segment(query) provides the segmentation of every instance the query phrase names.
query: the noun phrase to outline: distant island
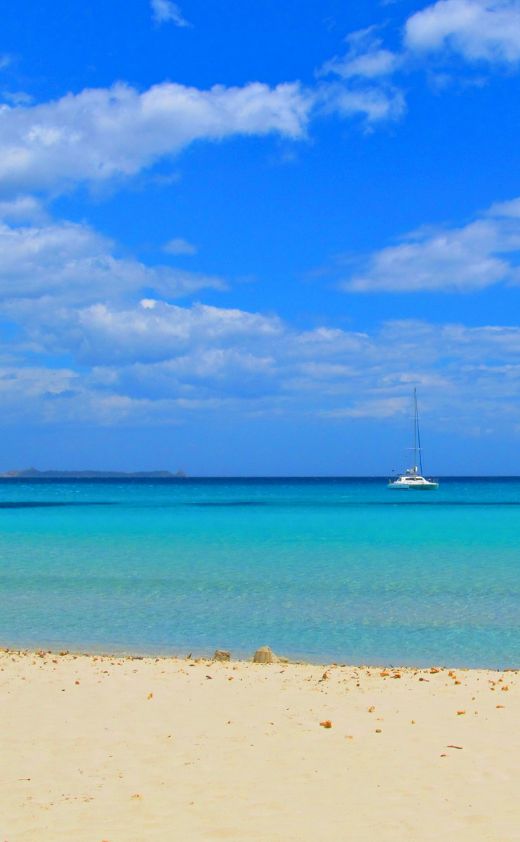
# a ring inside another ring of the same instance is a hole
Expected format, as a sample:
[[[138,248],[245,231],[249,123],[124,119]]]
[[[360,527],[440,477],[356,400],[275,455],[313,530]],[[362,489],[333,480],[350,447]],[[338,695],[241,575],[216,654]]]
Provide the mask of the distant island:
[[[64,479],[98,479],[109,478],[122,479],[126,478],[131,479],[139,478],[146,479],[173,479],[186,478],[185,472],[181,470],[174,473],[166,470],[156,471],[146,471],[132,472],[114,471],[84,470],[78,471],[48,470],[41,471],[33,468],[18,470],[13,470],[5,472],[0,472],[0,478],[13,479],[45,479],[49,478]]]

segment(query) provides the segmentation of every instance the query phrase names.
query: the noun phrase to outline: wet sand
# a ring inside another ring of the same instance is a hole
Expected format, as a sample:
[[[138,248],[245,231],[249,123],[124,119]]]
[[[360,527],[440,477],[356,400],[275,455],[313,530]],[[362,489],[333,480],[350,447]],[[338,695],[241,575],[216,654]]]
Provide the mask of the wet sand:
[[[332,665],[262,664],[4,651],[0,655],[0,718],[1,740],[0,842],[81,842],[148,842],[152,840],[254,840],[298,842],[321,840],[486,840],[504,842],[520,840],[520,677],[517,671],[387,669]]]

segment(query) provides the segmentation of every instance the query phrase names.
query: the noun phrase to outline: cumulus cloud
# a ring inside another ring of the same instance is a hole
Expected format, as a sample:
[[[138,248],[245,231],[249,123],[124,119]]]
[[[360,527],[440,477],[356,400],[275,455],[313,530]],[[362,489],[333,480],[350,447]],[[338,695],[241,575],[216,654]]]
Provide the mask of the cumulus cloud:
[[[141,92],[127,85],[117,84],[109,88],[83,90],[80,94],[69,94],[56,101],[30,106],[0,107],[0,190],[22,192],[42,190],[58,191],[79,182],[101,183],[114,178],[134,175],[163,157],[174,155],[196,140],[219,140],[236,135],[264,135],[274,133],[291,138],[302,138],[305,133],[312,101],[298,83],[273,86],[253,82],[240,88],[217,85],[206,91],[171,83],[161,83]]]
[[[168,266],[155,266],[119,253],[117,245],[87,225],[53,219],[30,191],[57,193],[79,183],[97,184],[132,175],[196,141],[272,133],[296,139],[305,137],[309,121],[319,113],[335,112],[347,117],[361,115],[369,123],[398,118],[405,110],[404,96],[394,80],[411,56],[449,48],[470,59],[514,61],[514,26],[506,46],[501,20],[516,4],[453,0],[441,0],[430,7],[437,29],[416,14],[409,19],[402,49],[390,51],[373,28],[348,37],[346,54],[325,64],[313,89],[294,83],[271,87],[256,82],[240,87],[216,86],[206,91],[165,82],[142,92],[121,84],[108,89],[88,90],[39,105],[21,102],[0,107],[0,286],[3,317],[16,327],[11,353],[17,364],[4,358],[0,376],[4,418],[31,417],[46,421],[81,418],[104,423],[151,420],[173,423],[189,414],[215,411],[293,413],[295,418],[310,415],[331,421],[399,417],[407,410],[410,387],[423,384],[432,408],[457,422],[476,415],[493,418],[500,403],[506,417],[513,417],[520,383],[520,328],[429,323],[413,321],[389,322],[364,333],[323,325],[299,331],[275,315],[173,300],[207,288],[225,290],[225,280]],[[520,244],[520,198],[497,203],[464,226],[422,229],[369,256],[360,270],[343,282],[349,292],[480,289],[495,283],[520,281],[516,262]],[[447,6],[459,5],[483,15],[499,10],[485,47],[477,47],[476,23],[439,24]],[[178,236],[163,247],[171,255],[194,255],[197,248]],[[34,361],[64,355],[66,367],[39,365]],[[164,16],[176,8],[171,2],[154,3]]]
[[[520,60],[520,3],[516,0],[437,0],[439,1],[414,14],[406,21],[405,36],[406,46],[411,50],[421,52],[448,49],[458,53],[469,61],[482,60],[491,62],[516,63]]]
[[[0,374],[0,393],[11,418],[17,412],[47,420],[85,418],[104,423],[141,420],[177,422],[192,414],[224,410],[235,413],[283,413],[299,418],[312,415],[330,421],[399,418],[409,412],[411,387],[424,387],[424,409],[452,425],[474,424],[475,414],[490,423],[500,410],[501,423],[517,423],[517,396],[520,385],[520,328],[488,325],[477,327],[406,320],[386,323],[366,334],[324,327],[301,332],[273,316],[201,305],[181,307],[145,299],[131,307],[97,305],[78,312],[65,307],[57,314],[44,300],[36,314],[27,312],[20,318],[33,354],[65,352],[80,368],[52,369],[4,364]]]
[[[191,26],[183,16],[179,6],[171,0],[151,0],[151,6],[153,18],[157,24],[168,23],[173,23],[175,26],[183,28]]]
[[[196,357],[205,349],[221,348],[237,342],[245,347],[254,342],[271,341],[281,332],[280,321],[276,318],[234,309],[222,308],[196,303],[186,308],[155,299],[143,299],[137,303],[125,306],[118,304],[98,303],[85,307],[54,306],[46,297],[30,307],[14,305],[8,312],[23,322],[30,338],[42,347],[68,352],[73,350],[80,364],[95,365],[138,362],[156,362],[191,353]]]
[[[43,220],[26,224],[25,217],[35,217],[40,210],[39,205],[23,197],[0,205],[0,209],[4,214],[4,220],[0,219],[0,295],[4,300],[4,309],[13,307],[13,300],[32,299],[43,296],[79,306],[83,303],[117,299],[151,289],[166,297],[179,297],[204,288],[225,289],[225,282],[220,278],[163,266],[150,266],[134,259],[117,257],[113,243],[86,225],[62,221]],[[23,219],[22,224],[12,224],[13,220]]]
[[[229,412],[310,415],[331,421],[401,417],[412,385],[427,385],[427,400],[448,418],[466,419],[476,412],[491,419],[499,402],[506,418],[512,417],[520,381],[520,329],[516,327],[439,325],[413,321],[389,322],[367,333],[323,325],[307,330],[297,329],[275,315],[201,303],[173,304],[169,297],[206,285],[220,286],[221,281],[165,267],[152,267],[127,257],[118,257],[114,244],[88,226],[48,219],[25,221],[42,210],[22,196],[2,206],[2,212],[16,220],[0,225],[0,284],[2,317],[17,327],[8,358],[1,359],[0,388],[5,420],[30,419],[44,421],[88,419],[93,423],[180,422],[192,413]],[[520,248],[518,200],[496,203],[476,221],[449,233],[459,257],[450,271],[459,271],[466,260],[494,259],[494,251]],[[447,277],[437,234],[424,232],[404,245],[417,251],[393,258],[400,268],[391,272],[392,284],[402,271],[422,268],[433,256]],[[67,367],[37,365],[51,356],[68,359]],[[384,262],[373,259],[380,287]],[[493,278],[507,269],[500,265],[490,264]],[[463,277],[471,277],[466,266]]]
[[[266,135],[272,133],[296,140],[305,137],[309,121],[321,113],[335,112],[344,117],[363,116],[370,123],[399,118],[405,111],[404,94],[392,80],[406,62],[406,51],[390,51],[373,28],[348,35],[346,54],[326,62],[319,73],[321,78],[316,86],[305,88],[299,82],[283,83],[273,87],[255,81],[240,87],[214,86],[208,90],[167,82],[156,84],[143,92],[121,82],[109,88],[87,89],[46,103],[32,104],[23,101],[0,106],[0,191],[14,193],[40,191],[59,192],[79,183],[100,184],[116,178],[130,177],[166,157],[174,156],[196,140],[217,141],[237,135]],[[412,16],[407,27],[408,51],[419,48],[418,24]],[[437,6],[462,0],[442,0]]]
[[[437,84],[445,87],[451,80],[450,56],[458,55],[471,64],[476,61],[513,68],[520,62],[520,0],[438,0],[408,17],[395,49],[388,49],[378,29],[374,26],[350,33],[345,39],[346,49],[343,55],[336,56],[324,63],[318,72],[318,77],[335,77],[336,81],[330,82],[317,91],[318,101],[322,100],[326,108],[347,117],[363,113],[368,123],[399,119],[407,111],[402,81],[406,74],[423,67],[435,55]],[[450,72],[442,72],[442,60]]]
[[[310,119],[331,111],[347,118],[362,116],[368,124],[400,118],[405,110],[405,98],[397,77],[414,61],[434,51],[453,50],[469,60],[479,59],[512,64],[520,60],[520,3],[516,0],[439,0],[407,19],[402,43],[397,50],[389,50],[374,27],[348,35],[346,53],[325,63],[319,72],[320,79],[314,87],[304,87],[298,82],[282,83],[273,87],[255,81],[237,88],[217,85],[207,90],[164,81],[142,92],[121,82],[108,88],[88,89],[48,102],[33,104],[24,98],[0,105],[0,192],[14,194],[39,191],[60,192],[80,183],[99,185],[115,179],[133,176],[162,159],[176,155],[196,140],[217,141],[239,135],[277,135],[298,140],[305,137]],[[168,0],[152,0],[157,20],[185,21],[175,4]]]
[[[409,235],[397,244],[381,249],[370,256],[362,270],[341,284],[342,288],[349,292],[471,291],[484,288],[499,282],[515,283],[520,281],[517,260],[520,249],[520,201],[515,200],[495,205],[479,218],[462,227],[437,229],[423,229]]]
[[[520,59],[520,5],[517,0],[440,0],[407,19],[403,42],[397,50],[388,49],[374,27],[349,34],[345,54],[326,62],[318,73],[320,80],[309,88],[295,81],[271,86],[258,82],[232,87],[217,85],[205,90],[169,82],[159,83],[142,92],[122,82],[108,88],[88,89],[47,102],[33,104],[22,99],[0,105],[0,193],[13,194],[48,191],[53,195],[81,183],[95,185],[133,176],[163,159],[177,155],[194,141],[218,141],[238,135],[261,136],[271,134],[293,139],[304,139],[310,120],[331,112],[347,118],[361,116],[369,124],[400,118],[405,111],[405,99],[399,77],[417,57],[449,47],[469,59],[478,58],[512,63]],[[166,0],[155,0],[154,8],[161,20],[171,19],[176,6]]]
[[[174,305],[160,295],[139,297],[141,286],[158,285],[157,269],[113,257],[107,240],[85,226],[47,222],[41,226],[4,226],[4,240],[0,239],[0,253],[4,261],[0,279],[4,291],[3,316],[17,326],[17,340],[11,343],[11,353],[19,362],[5,360],[0,386],[8,418],[32,417],[44,420],[88,418],[96,423],[163,421],[176,422],[193,412],[282,413],[312,415],[329,420],[400,417],[413,385],[427,386],[428,400],[452,418],[474,411],[478,393],[478,413],[491,415],[498,399],[509,406],[520,384],[520,330],[516,327],[437,325],[414,321],[389,322],[367,333],[322,325],[310,330],[297,330],[275,315],[204,304]],[[497,203],[479,222],[479,226],[512,225],[510,232],[502,231],[502,239],[517,237],[516,202]],[[67,368],[38,367],[34,360],[63,355],[71,362]],[[481,229],[470,236],[472,245],[485,239]]]
[[[46,191],[55,194],[81,183],[99,185],[115,179],[131,177],[162,159],[175,156],[195,141],[218,141],[238,135],[259,136],[274,134],[294,140],[305,138],[310,118],[333,111],[347,117],[362,115],[371,123],[400,115],[403,109],[403,96],[389,84],[384,90],[379,87],[351,84],[336,79],[321,82],[313,88],[306,88],[298,82],[283,83],[273,87],[255,81],[240,87],[214,86],[207,90],[166,82],[155,85],[142,92],[126,84],[118,83],[109,88],[88,89],[45,103],[0,106],[0,193],[9,194]],[[327,73],[342,76],[331,64]]]

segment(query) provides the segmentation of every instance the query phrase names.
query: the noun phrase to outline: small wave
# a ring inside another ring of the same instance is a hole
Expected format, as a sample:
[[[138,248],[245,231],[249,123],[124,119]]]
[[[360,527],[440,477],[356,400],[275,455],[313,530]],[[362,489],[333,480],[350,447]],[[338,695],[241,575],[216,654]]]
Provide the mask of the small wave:
[[[187,505],[195,507],[215,507],[219,508],[236,507],[259,507],[272,506],[277,504],[260,501],[236,500],[238,501],[199,501],[186,504]]]
[[[227,501],[182,501],[171,504],[160,503],[161,506],[208,508],[248,507],[325,509],[332,508],[366,508],[370,507],[383,508],[393,507],[428,506],[436,508],[467,507],[520,507],[520,501],[437,501],[422,499],[420,500],[393,500],[377,501],[357,500],[347,501],[341,500],[319,501],[315,500],[285,501],[249,501],[245,500]]]
[[[27,508],[78,507],[106,506],[115,505],[114,503],[106,501],[99,502],[95,501],[33,501],[5,501],[0,503],[0,509],[23,509]]]

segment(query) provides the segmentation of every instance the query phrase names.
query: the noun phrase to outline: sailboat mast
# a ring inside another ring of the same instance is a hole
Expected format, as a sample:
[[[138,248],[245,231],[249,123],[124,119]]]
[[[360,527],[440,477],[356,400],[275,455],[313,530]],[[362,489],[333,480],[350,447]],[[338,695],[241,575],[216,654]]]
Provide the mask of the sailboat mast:
[[[417,401],[416,388],[414,388],[414,449],[414,459],[413,463],[414,467],[414,474],[417,470]]]
[[[417,464],[417,450],[419,455],[419,462],[420,474],[423,475],[422,456],[422,452],[420,436],[419,419],[418,412],[417,395],[416,388],[414,388],[414,396],[415,416],[414,439],[415,460],[415,464]]]

